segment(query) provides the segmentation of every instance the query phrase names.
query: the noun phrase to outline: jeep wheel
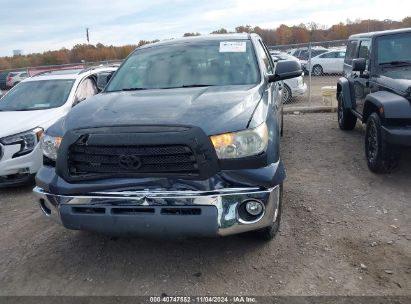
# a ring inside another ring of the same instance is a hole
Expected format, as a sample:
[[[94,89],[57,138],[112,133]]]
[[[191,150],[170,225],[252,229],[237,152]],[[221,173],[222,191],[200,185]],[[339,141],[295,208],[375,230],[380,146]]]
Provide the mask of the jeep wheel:
[[[375,173],[387,173],[391,171],[398,165],[399,161],[399,152],[395,151],[394,147],[391,147],[384,142],[381,135],[381,121],[379,115],[376,113],[372,113],[367,120],[365,142],[365,152],[368,166],[371,171]]]
[[[338,104],[337,115],[339,128],[342,130],[352,130],[354,129],[356,125],[357,117],[348,109],[344,108],[344,105],[342,93],[341,93],[338,98]]]
[[[283,98],[283,103],[285,104],[289,103],[292,97],[292,93],[290,88],[285,84],[284,83],[282,96]]]
[[[279,229],[281,220],[282,210],[283,187],[282,183],[279,186],[280,187],[279,191],[278,206],[277,212],[275,212],[272,224],[269,226],[265,228],[255,231],[255,232],[260,239],[269,241],[273,239],[276,235]]]
[[[312,74],[315,76],[319,76],[323,75],[323,69],[321,65],[315,65],[312,70]]]

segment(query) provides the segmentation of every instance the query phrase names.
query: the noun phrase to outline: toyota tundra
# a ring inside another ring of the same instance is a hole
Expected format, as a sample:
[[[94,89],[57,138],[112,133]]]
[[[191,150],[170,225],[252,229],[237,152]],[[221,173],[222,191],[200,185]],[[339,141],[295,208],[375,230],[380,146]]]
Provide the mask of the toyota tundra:
[[[301,65],[295,61],[274,62],[260,37],[255,34],[213,35],[164,41],[137,48],[124,62],[108,82],[102,93],[86,100],[71,110],[68,114],[45,131],[41,140],[45,163],[37,174],[35,191],[40,206],[45,215],[55,220],[68,229],[95,231],[108,234],[208,236],[221,236],[254,231],[265,239],[272,239],[279,228],[282,206],[282,192],[285,172],[280,156],[280,136],[282,132],[282,113],[281,80],[301,76]]]

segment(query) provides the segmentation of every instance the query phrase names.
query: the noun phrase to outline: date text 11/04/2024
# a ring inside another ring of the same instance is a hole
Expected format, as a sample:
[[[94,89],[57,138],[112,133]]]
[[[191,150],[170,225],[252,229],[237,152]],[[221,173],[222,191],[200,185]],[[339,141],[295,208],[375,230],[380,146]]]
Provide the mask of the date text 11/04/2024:
[[[224,296],[198,296],[194,297],[184,296],[160,296],[156,297],[150,297],[150,303],[257,303],[256,297],[242,296],[234,296],[230,297]]]

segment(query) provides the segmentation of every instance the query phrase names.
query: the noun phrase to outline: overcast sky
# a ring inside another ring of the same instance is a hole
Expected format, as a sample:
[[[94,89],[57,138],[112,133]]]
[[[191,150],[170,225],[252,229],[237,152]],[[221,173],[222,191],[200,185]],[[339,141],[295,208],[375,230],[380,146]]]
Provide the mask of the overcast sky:
[[[116,45],[135,44],[141,39],[148,40],[180,37],[186,32],[198,32],[205,34],[222,27],[232,31],[236,26],[247,24],[264,28],[274,28],[283,23],[291,26],[300,23],[316,22],[327,26],[350,19],[387,19],[400,20],[411,14],[411,1],[381,0],[264,0],[157,0],[133,1],[129,0],[0,0],[0,56],[12,55],[12,49],[22,49],[24,54],[59,49],[63,47],[69,48],[78,43],[86,43],[85,27],[90,27],[90,42]]]

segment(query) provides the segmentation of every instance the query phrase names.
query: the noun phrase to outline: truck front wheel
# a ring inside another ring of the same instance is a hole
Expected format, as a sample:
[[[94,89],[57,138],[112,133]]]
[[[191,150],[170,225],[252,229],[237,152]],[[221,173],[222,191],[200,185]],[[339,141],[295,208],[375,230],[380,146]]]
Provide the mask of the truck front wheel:
[[[399,161],[399,152],[393,147],[384,142],[381,135],[381,119],[377,113],[372,113],[367,120],[365,140],[365,152],[368,166],[371,171],[375,173],[388,173],[394,169],[398,165]]]

